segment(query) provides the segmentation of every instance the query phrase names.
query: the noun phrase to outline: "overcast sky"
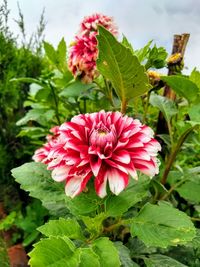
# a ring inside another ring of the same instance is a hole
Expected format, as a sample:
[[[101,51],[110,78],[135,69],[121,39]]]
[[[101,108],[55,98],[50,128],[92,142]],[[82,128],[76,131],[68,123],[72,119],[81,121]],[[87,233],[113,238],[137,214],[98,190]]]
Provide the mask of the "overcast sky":
[[[78,29],[79,24],[83,17],[91,14],[95,12],[100,12],[106,15],[113,16],[119,28],[119,31],[125,35],[133,45],[134,48],[139,48],[145,45],[149,40],[153,39],[158,46],[165,46],[170,54],[173,40],[173,34],[190,33],[191,35],[186,51],[185,58],[185,64],[191,70],[195,65],[200,69],[200,0],[176,0],[172,1],[168,0],[105,0],[17,0],[8,0],[9,9],[11,10],[9,23],[14,33],[19,33],[17,26],[13,19],[18,17],[18,13],[17,2],[19,2],[22,12],[24,15],[27,34],[33,32],[36,28],[43,8],[45,8],[45,16],[47,23],[45,34],[45,39],[55,45],[56,45],[63,36],[69,45]]]

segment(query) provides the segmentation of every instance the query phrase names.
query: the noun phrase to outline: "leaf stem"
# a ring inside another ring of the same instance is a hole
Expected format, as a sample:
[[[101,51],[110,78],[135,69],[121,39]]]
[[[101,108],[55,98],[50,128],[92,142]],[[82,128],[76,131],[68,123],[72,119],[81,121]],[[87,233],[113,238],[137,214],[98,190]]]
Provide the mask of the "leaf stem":
[[[161,182],[162,184],[166,184],[168,175],[171,168],[176,158],[176,157],[184,142],[188,136],[194,129],[197,126],[194,126],[190,128],[185,131],[181,136],[178,141],[178,142],[174,148],[172,148],[172,151],[168,158],[168,160],[166,164],[166,165]]]
[[[50,89],[51,89],[55,105],[55,114],[58,124],[61,125],[61,122],[59,116],[58,103],[58,99],[55,92],[54,88],[50,82],[49,83]]]

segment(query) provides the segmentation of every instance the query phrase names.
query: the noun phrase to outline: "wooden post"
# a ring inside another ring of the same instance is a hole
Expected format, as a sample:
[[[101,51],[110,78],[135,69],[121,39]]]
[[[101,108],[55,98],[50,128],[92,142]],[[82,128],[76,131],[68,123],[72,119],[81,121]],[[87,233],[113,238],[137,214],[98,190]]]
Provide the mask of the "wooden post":
[[[188,42],[190,35],[191,34],[185,33],[180,35],[176,34],[174,36],[173,46],[172,51],[172,55],[179,53],[180,53],[180,60],[173,64],[168,64],[168,75],[175,75],[177,72],[175,70],[176,65],[177,67],[181,65],[179,64],[183,64],[183,60],[185,52],[186,46]],[[168,129],[167,124],[164,117],[162,113],[160,111],[157,126],[157,134],[168,134]],[[174,91],[168,86],[167,85],[164,87],[164,91],[163,96],[164,96],[172,100],[174,100],[176,99],[176,95]]]

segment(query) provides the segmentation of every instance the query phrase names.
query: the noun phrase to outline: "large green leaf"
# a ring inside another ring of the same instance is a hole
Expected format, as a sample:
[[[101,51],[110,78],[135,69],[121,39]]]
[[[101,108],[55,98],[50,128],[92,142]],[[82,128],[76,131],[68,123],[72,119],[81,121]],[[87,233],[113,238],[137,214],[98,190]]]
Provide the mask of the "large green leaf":
[[[97,67],[101,74],[110,80],[117,94],[122,101],[126,102],[131,99],[135,97],[139,96],[145,93],[150,88],[150,84],[148,82],[148,78],[144,68],[139,62],[137,57],[133,55],[132,51],[116,40],[116,38],[108,31],[104,27],[99,26],[99,34],[97,37],[98,41],[99,57],[97,61]]]
[[[118,251],[121,263],[123,267],[139,267],[139,265],[132,261],[131,256],[130,258],[130,253],[129,249],[125,246],[124,246],[122,242],[115,242],[114,244]]]
[[[81,228],[77,221],[74,219],[67,219],[61,218],[58,220],[50,220],[49,222],[44,225],[39,227],[38,230],[43,234],[48,237],[51,236],[57,236],[62,237],[66,236],[71,239],[84,239]]]
[[[68,214],[67,203],[68,199],[64,192],[64,188],[63,184],[55,182],[51,177],[51,173],[47,170],[45,165],[41,163],[32,162],[24,164],[23,165],[12,170],[12,174],[18,183],[20,183],[22,189],[29,192],[31,196],[41,200],[43,205],[53,214],[58,216],[60,215],[64,216],[64,215]]]
[[[148,185],[150,181],[149,178],[147,181],[147,179],[140,181],[140,179],[137,181],[132,180],[129,185],[127,189],[126,189],[117,196],[112,195],[107,199],[105,207],[106,209],[106,213],[110,216],[119,216],[123,214],[125,212],[132,206],[143,199],[144,197],[148,195]]]
[[[155,94],[151,94],[150,99],[150,104],[153,106],[158,108],[163,114],[167,122],[169,122],[173,116],[177,114],[178,111],[175,104],[172,100],[168,99],[165,97]]]
[[[200,183],[193,181],[188,181],[186,182],[179,187],[175,189],[180,195],[182,197],[192,202],[199,203],[200,203]]]
[[[180,76],[173,75],[171,76],[162,76],[162,80],[166,82],[178,95],[185,98],[190,102],[192,102],[196,100],[197,96],[199,90],[196,84],[187,78]]]
[[[117,267],[121,266],[118,253],[117,250],[114,245],[109,239],[105,237],[101,237],[93,242],[93,244],[92,244],[94,252],[99,256],[100,260],[100,266],[103,267]]]
[[[79,253],[76,253],[75,248],[75,247],[71,241],[65,238],[57,237],[51,237],[47,239],[42,239],[41,241],[34,245],[34,249],[29,253],[30,259],[29,263],[31,267],[77,267],[79,263]]]
[[[94,88],[95,86],[95,84],[84,84],[80,81],[79,80],[71,82],[68,86],[61,91],[59,95],[61,97],[74,97],[76,98],[85,93],[90,89]]]
[[[99,267],[101,266],[99,260],[99,256],[95,253],[94,252],[91,248],[83,248],[79,249],[80,251],[80,260],[79,267]]]
[[[29,121],[35,121],[42,125],[47,125],[50,120],[52,120],[55,114],[55,111],[50,109],[40,108],[36,108],[28,111],[25,116],[18,121],[17,121],[16,125],[19,126],[24,125]]]
[[[133,220],[131,227],[131,233],[133,236],[137,236],[148,246],[156,246],[164,248],[171,245],[171,246],[180,244],[184,244],[192,240],[195,236],[196,231],[193,224],[188,216],[184,213],[172,207],[166,203],[159,203],[159,205],[154,205],[147,203],[141,210],[137,216]]]
[[[147,267],[187,267],[187,266],[175,260],[170,257],[164,255],[156,254],[154,255],[150,255],[150,257],[144,260]]]

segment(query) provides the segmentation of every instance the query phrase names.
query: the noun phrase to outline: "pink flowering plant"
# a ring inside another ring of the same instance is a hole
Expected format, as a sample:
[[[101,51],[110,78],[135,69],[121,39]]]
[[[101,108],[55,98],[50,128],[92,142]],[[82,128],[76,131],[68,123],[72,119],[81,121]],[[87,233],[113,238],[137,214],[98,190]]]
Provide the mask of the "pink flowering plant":
[[[30,162],[12,170],[12,174],[23,189],[29,192],[30,196],[41,200],[43,206],[49,210],[49,220],[42,226],[37,229],[43,236],[29,253],[30,259],[29,264],[33,267],[54,266],[87,267],[148,266],[185,266],[173,255],[173,247],[189,250],[197,231],[193,223],[199,218],[192,218],[177,201],[177,193],[184,199],[189,199],[195,209],[196,198],[189,196],[183,187],[189,182],[190,187],[200,186],[191,176],[192,172],[199,177],[199,167],[183,170],[178,155],[185,143],[191,150],[193,140],[198,138],[199,119],[194,116],[199,109],[198,101],[200,92],[198,80],[200,74],[196,69],[188,77],[180,75],[180,69],[172,76],[159,75],[153,70],[167,67],[167,54],[164,48],[153,45],[151,41],[141,50],[134,50],[125,36],[120,42],[118,29],[112,18],[101,14],[94,14],[83,19],[77,34],[68,49],[63,38],[56,49],[50,43],[44,42],[44,46],[47,65],[41,77],[37,79],[23,78],[17,79],[31,83],[29,98],[25,105],[30,108],[25,117],[16,122],[21,128],[20,135],[29,137],[33,144],[38,145]],[[162,95],[162,89],[167,83],[176,93],[176,102]]]

